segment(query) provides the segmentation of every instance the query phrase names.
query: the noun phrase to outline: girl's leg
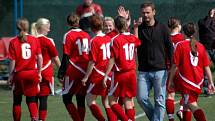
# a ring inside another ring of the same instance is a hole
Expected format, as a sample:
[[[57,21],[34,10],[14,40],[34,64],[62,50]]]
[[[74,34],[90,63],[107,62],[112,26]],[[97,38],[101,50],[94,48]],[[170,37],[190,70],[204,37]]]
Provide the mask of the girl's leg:
[[[110,96],[109,99],[109,103],[110,101],[111,108],[116,115],[123,121],[128,121],[128,118],[121,106],[117,103],[118,97]]]
[[[26,96],[26,103],[28,107],[30,113],[31,119],[33,121],[37,121],[38,119],[38,110],[37,101],[37,97],[35,96]]]
[[[71,94],[65,94],[61,97],[63,97],[63,102],[67,110],[71,117],[74,121],[81,121],[80,117],[78,113],[78,111],[75,105],[73,104],[72,99],[73,95]]]
[[[21,109],[22,95],[17,95],[13,94],[13,120],[16,121],[21,121]]]
[[[197,102],[192,102],[194,103],[190,103],[189,106],[193,114],[195,119],[197,120],[195,121],[206,121],[206,118],[204,113],[202,109],[198,107]]]
[[[85,117],[85,111],[86,113],[85,104],[85,97],[87,96],[83,95],[76,95],[77,105],[79,115],[81,119],[81,121],[84,121]]]
[[[39,120],[44,121],[46,120],[47,112],[47,102],[48,96],[39,96]]]
[[[108,120],[109,121],[117,121],[117,118],[115,114],[112,110],[109,104],[108,97],[109,96],[102,96],[102,103],[105,109]]]
[[[166,110],[168,118],[169,121],[174,121],[174,102],[175,92],[167,92],[166,106]]]
[[[130,98],[126,97],[125,100],[124,104],[125,106],[127,116],[130,120],[134,121],[135,119],[135,111],[133,103],[133,98]]]
[[[87,104],[91,111],[91,112],[95,118],[99,121],[105,121],[105,119],[100,108],[99,107],[96,103],[96,101],[97,95],[94,95],[90,93],[89,92],[86,96]]]

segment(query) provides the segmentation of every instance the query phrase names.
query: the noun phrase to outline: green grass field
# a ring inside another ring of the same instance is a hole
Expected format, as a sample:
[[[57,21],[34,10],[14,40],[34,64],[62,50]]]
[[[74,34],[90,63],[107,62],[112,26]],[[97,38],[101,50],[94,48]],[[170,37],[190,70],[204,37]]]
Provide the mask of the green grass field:
[[[61,96],[57,95],[55,96],[49,96],[48,105],[48,114],[47,121],[69,121],[71,120],[64,106],[62,101]],[[6,88],[3,86],[1,86],[0,89],[0,121],[12,121],[12,95],[11,91]],[[199,101],[199,106],[203,108],[207,117],[208,121],[215,121],[215,116],[214,118],[215,110],[215,96],[208,97],[200,96]],[[30,119],[29,113],[25,103],[25,99],[23,96],[22,111],[22,121],[29,121]],[[94,119],[89,111],[88,107],[87,106],[86,121],[95,121],[95,119]],[[135,102],[136,115],[142,114],[143,112],[139,105]],[[139,118],[135,120],[137,121],[148,121],[146,117],[147,116],[142,116]],[[101,105],[101,102],[99,97],[97,102]],[[176,109],[178,109],[178,104],[176,104]],[[177,95],[176,100],[179,100],[179,98]],[[165,121],[167,121],[166,115],[165,117]]]

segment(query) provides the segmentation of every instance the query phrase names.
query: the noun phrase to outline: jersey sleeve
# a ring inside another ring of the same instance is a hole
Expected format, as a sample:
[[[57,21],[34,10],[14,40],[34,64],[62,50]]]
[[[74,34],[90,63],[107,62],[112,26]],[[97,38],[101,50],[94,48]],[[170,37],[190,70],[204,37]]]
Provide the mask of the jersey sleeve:
[[[136,37],[134,35],[135,43],[136,48],[137,47],[141,45],[141,41]]]
[[[72,44],[69,36],[66,34],[65,36],[64,34],[63,47],[63,54],[70,55],[71,47]]]
[[[8,58],[11,60],[15,60],[16,55],[15,54],[15,49],[13,43],[10,42],[9,47],[9,53]]]
[[[50,41],[52,40],[48,41],[47,46],[48,44],[48,50],[51,57],[55,57],[58,56],[58,53],[56,48],[53,42]]]

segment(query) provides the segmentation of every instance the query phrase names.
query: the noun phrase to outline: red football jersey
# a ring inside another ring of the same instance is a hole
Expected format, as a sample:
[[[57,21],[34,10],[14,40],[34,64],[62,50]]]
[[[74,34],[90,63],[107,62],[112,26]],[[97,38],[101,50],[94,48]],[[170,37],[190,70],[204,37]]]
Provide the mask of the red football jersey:
[[[51,58],[54,57],[58,56],[58,53],[55,47],[54,41],[50,38],[47,37],[43,35],[39,35],[38,38],[38,39],[40,43],[42,53],[43,61],[43,67],[49,63],[50,60],[51,62]]]
[[[95,63],[95,67],[100,70],[100,71],[105,72],[106,68],[108,64],[108,61],[110,57],[110,41],[111,41],[110,37],[106,36],[104,35],[106,34],[100,33],[101,34],[97,34],[91,41],[90,59],[91,61],[92,59]]]
[[[40,46],[39,41],[38,39],[30,35],[26,35],[27,39],[26,42],[21,42],[18,38],[18,37],[13,38],[10,43],[9,48],[9,59],[14,60],[15,60],[15,71],[17,72],[27,70],[33,70],[37,69],[36,66],[36,55],[41,54],[41,50]]]
[[[126,71],[134,69],[136,69],[136,64],[135,60],[136,52],[136,47],[140,45],[141,43],[141,41],[129,32],[125,32],[118,35],[113,38],[112,37],[111,50],[111,56],[115,58],[115,63],[119,70],[120,71]]]
[[[184,40],[184,38],[183,34],[179,33],[174,33],[172,34],[171,35],[171,39],[173,43],[173,45],[175,45],[179,42]]]
[[[101,15],[103,15],[103,13],[100,5],[92,3],[92,5],[88,7],[84,7],[83,5],[79,5],[76,10],[76,14],[77,14],[82,17],[88,17],[94,14]]]
[[[196,43],[197,49],[198,47],[197,57],[194,57],[191,52],[190,43],[190,41],[184,40],[186,41],[179,42],[177,45],[174,53],[173,62],[178,67],[179,71],[179,75],[180,77],[183,81],[181,82],[185,89],[187,89],[195,91],[197,93],[201,93],[201,89],[204,78],[204,68],[205,66],[209,66],[210,62],[205,49],[203,45],[198,42]]]
[[[80,29],[71,29],[71,30],[67,32],[64,36],[63,47],[63,53],[68,55],[70,56],[70,60],[74,63],[78,65],[85,65],[85,67],[87,66],[89,59],[88,54],[89,56],[89,52],[90,36],[88,34]]]

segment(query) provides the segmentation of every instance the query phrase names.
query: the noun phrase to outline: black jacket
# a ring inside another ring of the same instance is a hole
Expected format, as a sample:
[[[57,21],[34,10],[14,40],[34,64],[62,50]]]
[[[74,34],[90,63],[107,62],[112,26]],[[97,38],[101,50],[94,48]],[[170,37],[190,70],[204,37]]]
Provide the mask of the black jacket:
[[[206,48],[207,49],[215,49],[215,18],[213,18],[206,16],[208,17],[203,18],[205,19],[201,19],[198,21],[199,31],[199,37],[200,41]]]
[[[147,26],[146,24],[142,23],[138,28],[138,33],[139,39],[140,39],[142,44],[141,45],[137,50],[138,60],[139,67],[138,68],[139,71],[155,71],[162,70],[166,69],[166,64],[167,58],[170,63],[172,59],[173,49],[173,45],[170,39],[170,34],[168,28],[164,25],[156,21],[154,26]]]

